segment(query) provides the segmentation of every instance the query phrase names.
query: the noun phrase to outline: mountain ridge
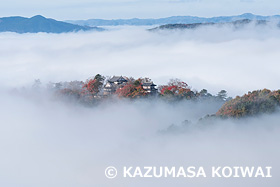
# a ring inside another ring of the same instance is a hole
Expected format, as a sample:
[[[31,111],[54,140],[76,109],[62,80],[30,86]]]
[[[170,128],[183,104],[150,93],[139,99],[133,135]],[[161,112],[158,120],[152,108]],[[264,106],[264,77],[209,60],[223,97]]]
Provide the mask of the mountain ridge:
[[[227,26],[231,26],[236,29],[240,29],[243,28],[248,25],[260,26],[264,26],[269,24],[269,21],[263,20],[257,20],[243,19],[244,20],[239,20],[231,22],[223,22],[215,23],[211,22],[207,23],[201,23],[183,24],[168,24],[162,25],[148,30],[151,31],[161,30],[180,29],[194,29],[207,26],[216,26],[220,28],[220,27]],[[279,22],[277,26],[280,27],[280,26]]]
[[[49,18],[45,18],[45,17],[41,15],[37,15],[30,18],[23,17],[17,16],[6,17],[0,18],[0,32],[6,32],[27,33],[37,33],[41,32],[50,33],[65,33],[69,32],[86,31],[93,30],[100,31],[103,29],[96,27],[84,26],[68,23],[62,21],[58,21],[54,19]]]
[[[222,16],[207,18],[203,17],[191,16],[173,16],[164,18],[152,19],[141,19],[137,18],[127,19],[114,19],[110,20],[100,19],[76,20],[66,20],[65,22],[76,24],[84,26],[118,26],[122,25],[141,26],[155,25],[176,24],[182,24],[203,23],[207,23],[211,22],[212,23],[231,22],[239,20],[247,19],[254,20],[266,20],[280,19],[280,15],[264,16],[259,15],[255,15],[251,13],[244,13],[244,14],[232,16]]]

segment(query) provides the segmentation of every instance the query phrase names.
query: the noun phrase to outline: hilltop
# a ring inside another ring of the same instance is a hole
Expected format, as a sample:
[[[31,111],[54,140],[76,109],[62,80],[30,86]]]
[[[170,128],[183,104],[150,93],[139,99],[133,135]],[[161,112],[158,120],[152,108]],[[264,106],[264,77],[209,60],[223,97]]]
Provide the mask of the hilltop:
[[[216,114],[216,116],[223,117],[232,117],[237,118],[249,116],[254,116],[259,114],[272,113],[276,111],[280,106],[280,90],[273,91],[266,89],[262,89],[264,90],[256,90],[252,92],[249,92],[241,97],[239,96],[225,103],[219,110]]]
[[[195,29],[200,27],[211,26],[223,27],[224,26],[231,26],[236,29],[245,27],[246,26],[251,24],[255,26],[264,26],[268,24],[269,22],[270,21],[262,20],[253,20],[246,19],[242,20],[239,20],[231,22],[215,23],[202,23],[184,24],[172,24],[162,25],[158,27],[151,29],[149,30],[157,30],[176,29]]]
[[[0,32],[6,32],[27,33],[37,33],[41,32],[52,33],[63,33],[70,32],[85,31],[94,30],[99,31],[103,30],[103,29],[96,27],[82,26],[55,20],[53,19],[46,18],[40,15],[38,15],[30,18],[20,17],[8,17],[0,18]]]

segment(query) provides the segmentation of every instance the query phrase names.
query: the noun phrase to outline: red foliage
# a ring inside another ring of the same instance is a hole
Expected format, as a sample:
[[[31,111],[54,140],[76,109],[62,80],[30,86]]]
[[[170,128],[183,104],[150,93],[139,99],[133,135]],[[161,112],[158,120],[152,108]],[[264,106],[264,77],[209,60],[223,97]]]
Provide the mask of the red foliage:
[[[189,91],[190,93],[191,91],[187,83],[184,82],[177,79],[175,80],[171,80],[168,84],[168,85],[161,86],[160,91],[161,95],[165,96],[166,95],[183,96],[184,96],[188,95]]]
[[[97,80],[93,79],[89,79],[83,86],[83,88],[82,86],[83,90],[82,93],[84,94],[88,94],[88,93],[92,95],[96,95],[94,94],[98,93],[98,88],[97,88],[95,83],[96,83]]]
[[[83,96],[85,96],[91,98],[92,98],[98,94],[102,88],[104,79],[101,75],[97,74],[99,75],[96,75],[94,79],[88,79],[84,85],[83,84],[82,90],[83,88],[82,92]]]
[[[255,115],[261,113],[270,113],[275,111],[276,107],[280,105],[280,90],[276,91],[271,91],[267,89],[262,89],[264,90],[259,90],[251,92],[242,96],[242,97],[237,96],[236,98],[229,101],[224,104],[216,114],[217,116],[230,117],[241,117],[251,115]]]
[[[141,79],[139,79],[135,81],[131,81],[127,83],[122,87],[116,90],[116,94],[120,97],[133,98],[139,97],[147,95],[146,91],[144,90],[142,86]]]

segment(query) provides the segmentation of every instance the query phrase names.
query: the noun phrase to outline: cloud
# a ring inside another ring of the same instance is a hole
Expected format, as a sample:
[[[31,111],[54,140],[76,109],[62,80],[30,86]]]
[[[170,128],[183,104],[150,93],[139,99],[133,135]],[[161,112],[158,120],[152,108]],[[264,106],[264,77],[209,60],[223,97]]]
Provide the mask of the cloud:
[[[123,101],[109,102],[99,106],[88,108],[69,103],[62,103],[42,93],[33,93],[17,96],[6,91],[12,88],[29,87],[35,78],[41,78],[42,82],[57,81],[83,80],[97,73],[108,75],[149,76],[158,84],[162,84],[172,77],[181,78],[197,89],[206,88],[213,93],[225,88],[231,95],[242,94],[246,91],[265,87],[273,89],[279,88],[279,64],[279,30],[273,27],[259,28],[249,27],[240,31],[229,28],[219,28],[211,27],[192,31],[148,32],[142,28],[126,27],[110,31],[63,34],[20,34],[4,33],[0,34],[1,41],[0,48],[0,111],[1,115],[0,122],[0,186],[13,187],[23,186],[34,187],[59,187],[63,186],[74,187],[103,186],[108,187],[131,186],[135,187],[150,186],[209,186],[266,186],[275,187],[279,185],[279,114],[241,120],[218,121],[209,128],[195,129],[183,134],[164,134],[158,133],[173,124],[179,125],[183,120],[191,120],[195,123],[199,118],[216,112],[221,105],[214,103],[181,102],[173,104],[157,101],[137,101],[133,102]],[[118,178],[111,180],[105,179],[104,170],[111,165],[120,168],[124,166],[202,166],[206,168],[213,166],[273,166],[271,179],[213,179],[209,178],[189,179],[151,179],[129,180]]]
[[[31,85],[34,79],[40,78],[43,83],[77,80],[84,80],[98,73],[109,76],[116,75],[121,75],[137,77],[151,77],[157,85],[166,83],[171,78],[180,78],[196,89],[200,90],[204,88],[215,94],[222,89],[226,89],[231,96],[243,94],[250,90],[267,88],[272,89],[278,89],[279,85],[276,80],[280,78],[277,70],[279,55],[279,30],[273,27],[259,28],[249,28],[242,30],[233,30],[229,28],[205,28],[193,31],[173,32],[162,32],[156,33],[147,31],[143,28],[130,28],[101,32],[76,33],[59,35],[45,34],[22,34],[2,33],[0,49],[0,85],[8,87],[19,87]]]
[[[162,134],[158,132],[166,128],[173,123],[177,124],[186,119],[191,119],[195,121],[197,117],[216,110],[217,106],[207,103],[199,103],[185,102],[172,104],[156,101],[129,102],[121,101],[91,108],[57,102],[35,94],[30,97],[14,96],[1,93],[0,98],[1,104],[0,108],[1,116],[0,135],[1,139],[0,144],[1,186],[14,187],[18,186],[41,187],[53,186],[57,187],[62,186],[85,187],[90,186],[121,187],[124,183],[128,186],[168,186],[172,184],[179,187],[188,185],[195,186],[233,186],[237,184],[256,187],[267,186],[278,187],[279,171],[279,115],[263,116],[258,118],[235,121],[229,120],[218,122],[204,129],[194,130],[181,134]],[[113,180],[108,180],[104,175],[105,168],[112,165],[119,169],[125,166],[129,167],[160,166],[184,166],[202,166],[207,170],[213,166],[273,166],[272,172],[273,178],[265,179],[246,178],[222,179],[203,178],[193,179],[172,178],[164,179],[123,179],[119,177]]]

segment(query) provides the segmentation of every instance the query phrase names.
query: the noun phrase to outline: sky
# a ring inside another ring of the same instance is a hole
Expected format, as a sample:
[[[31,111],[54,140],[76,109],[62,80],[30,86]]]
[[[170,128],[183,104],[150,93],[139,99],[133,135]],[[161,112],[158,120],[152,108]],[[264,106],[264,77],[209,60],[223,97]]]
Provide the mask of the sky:
[[[60,20],[72,20],[98,18],[106,19],[129,18],[155,18],[172,16],[183,15],[210,17],[225,15],[235,15],[245,13],[251,13],[263,15],[273,15],[280,14],[280,2],[277,0],[140,0],[63,0],[51,0],[47,1],[39,0],[11,0],[7,1],[1,2],[0,13],[0,17],[13,16],[18,16],[31,17],[38,14]]]

